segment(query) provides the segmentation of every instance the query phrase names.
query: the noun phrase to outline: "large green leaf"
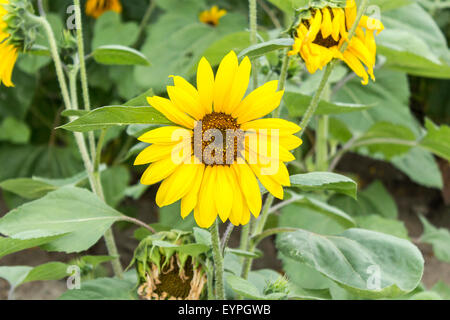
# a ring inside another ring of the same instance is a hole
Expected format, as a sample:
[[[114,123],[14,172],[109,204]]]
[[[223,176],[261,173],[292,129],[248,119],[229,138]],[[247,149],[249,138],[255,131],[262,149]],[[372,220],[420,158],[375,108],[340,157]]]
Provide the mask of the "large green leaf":
[[[67,235],[44,245],[48,251],[80,252],[87,249],[94,245],[104,233],[116,221],[121,220],[121,214],[105,204],[95,195],[87,190],[73,187],[64,187],[53,192],[40,199],[26,204],[10,212],[0,220],[0,232],[15,239],[25,240],[65,234]]]
[[[80,289],[67,291],[58,299],[63,300],[137,300],[136,294],[132,292],[135,286],[135,283],[129,281],[112,278],[101,278],[88,281],[82,281]]]
[[[403,73],[385,69],[375,70],[376,82],[371,82],[366,86],[362,86],[359,79],[355,78],[345,84],[333,97],[333,101],[358,104],[374,105],[373,107],[358,113],[349,113],[337,115],[332,115],[346,124],[348,129],[355,135],[361,135],[366,132],[377,122],[382,121],[404,126],[412,130],[415,134],[419,135],[421,131],[420,125],[412,114],[409,107],[410,92],[407,75]]]
[[[113,106],[108,106],[106,107],[98,108],[79,118],[67,124],[60,127],[71,131],[83,132],[97,130],[113,126],[120,126],[134,124],[171,124],[171,122],[164,117],[160,112],[153,108],[148,106],[143,107]]]
[[[209,26],[198,21],[198,12],[189,8],[180,11],[177,7],[176,10],[170,9],[167,13],[160,16],[156,22],[150,25],[147,30],[147,38],[142,48],[142,52],[152,63],[152,68],[136,67],[135,78],[138,85],[143,88],[152,88],[157,92],[163,92],[168,82],[168,76],[173,75],[177,75],[187,77],[193,74],[196,65],[206,50],[217,41],[219,41],[226,35],[244,30],[247,24],[246,18],[242,15],[233,13],[229,13],[220,20],[220,24],[216,27]],[[197,1],[191,1],[181,4],[177,1],[179,7],[186,7],[185,3],[192,3],[191,7],[199,5]],[[229,43],[228,44],[242,49],[248,46],[248,41],[244,45]],[[219,51],[225,50],[225,47],[218,47]]]
[[[408,73],[420,76],[442,78],[450,78],[450,54],[447,46],[446,39],[433,19],[419,4],[412,4],[383,14],[382,20],[386,28],[377,38],[379,52],[387,57],[386,66],[391,68],[408,72]],[[420,20],[420,24],[416,23]]]
[[[424,261],[420,251],[408,241],[384,234],[362,229],[349,229],[337,236],[324,236],[301,230],[281,235],[277,242],[277,246],[282,253],[292,259],[306,264],[351,292],[356,293],[359,297],[375,298],[399,296],[413,290],[419,283],[423,274]],[[376,270],[379,270],[379,287],[376,282],[377,278]]]
[[[37,238],[26,240],[22,240],[10,238],[0,237],[0,259],[5,256],[16,252],[35,247],[40,246],[53,241],[63,236],[64,235],[58,235],[56,236]]]
[[[270,52],[291,47],[294,43],[293,39],[289,38],[283,38],[271,40],[251,46],[241,51],[238,56],[240,58],[247,56],[251,59],[259,57],[264,55]]]
[[[450,233],[447,229],[443,228],[439,228],[439,229],[435,227],[426,220],[423,216],[419,216],[424,227],[424,232],[420,239],[422,242],[427,243],[432,245],[434,254],[439,260],[444,261],[450,263]]]
[[[437,155],[450,161],[450,126],[446,125],[436,126],[431,120],[427,119],[425,125],[428,131],[426,135],[420,143],[420,146],[432,152]]]
[[[384,233],[405,239],[409,239],[408,236],[408,231],[402,221],[394,219],[390,219],[374,214],[367,215],[359,216],[355,217],[359,227],[362,228],[375,231]]]
[[[356,199],[357,184],[351,179],[342,175],[334,173],[328,172],[310,172],[312,173],[294,175],[290,177],[292,187],[297,187],[305,191],[329,190],[348,195]]]
[[[141,53],[135,49],[124,46],[116,45],[104,45],[106,46],[101,46],[95,49],[93,53],[93,56],[96,62],[99,63],[109,65],[143,65],[147,66],[151,64],[146,57]]]
[[[405,173],[413,181],[427,187],[442,189],[443,183],[442,175],[433,155],[428,151],[419,147],[413,147],[408,153],[395,157],[390,160],[393,165]]]
[[[298,215],[302,215],[302,210],[305,206],[310,208],[319,214],[327,216],[329,218],[334,220],[338,223],[344,227],[348,228],[356,226],[356,222],[351,217],[341,210],[326,203],[313,198],[294,194],[289,201],[295,200],[296,206],[292,206],[298,208]]]
[[[337,102],[333,103],[321,100],[319,104],[315,114],[319,115],[340,114],[340,113],[357,112],[365,110],[373,106],[373,105],[358,104],[348,103],[341,103]],[[284,100],[289,112],[291,117],[300,117],[304,115],[307,109],[310,104],[312,97],[310,96],[295,92],[286,92],[284,96]]]
[[[366,207],[368,211],[367,213],[374,214],[378,214],[387,218],[396,219],[398,215],[398,209],[395,201],[380,181],[375,181],[357,195],[360,200],[361,198],[365,200]]]
[[[96,20],[93,40],[92,45],[93,48],[97,48],[104,45],[116,45],[129,46],[133,44],[137,39],[139,32],[139,28],[136,22],[132,22],[122,23],[121,17],[118,13],[111,11],[105,13],[100,17]]]

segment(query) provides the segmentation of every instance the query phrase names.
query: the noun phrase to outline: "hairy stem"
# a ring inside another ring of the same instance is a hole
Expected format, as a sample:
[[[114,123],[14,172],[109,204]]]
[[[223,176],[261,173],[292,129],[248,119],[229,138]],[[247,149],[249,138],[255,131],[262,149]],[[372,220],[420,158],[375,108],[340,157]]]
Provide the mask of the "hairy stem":
[[[77,108],[71,104],[76,102],[76,98],[71,99],[63,70],[63,66],[59,54],[57,45],[53,31],[45,17],[38,17],[31,14],[27,14],[29,19],[41,25],[46,33],[50,48],[51,53],[55,66],[58,81],[60,86],[65,108],[69,110]],[[95,177],[92,162],[82,133],[76,132],[74,134],[85,168],[87,172],[90,184],[92,189],[99,197],[103,199],[103,194],[101,186]],[[118,257],[118,253],[111,230],[108,230],[104,236],[109,255]],[[112,261],[113,268],[116,276],[121,277],[123,272],[118,258]],[[71,86],[72,90],[76,90],[76,84],[72,82]],[[77,78],[72,75],[69,79],[73,81]]]
[[[250,41],[252,45],[258,44],[257,43],[257,1],[255,0],[249,0],[249,13],[250,35]],[[252,62],[252,69],[253,89],[256,89],[258,86],[258,63],[256,60]]]
[[[327,88],[327,84],[330,76],[333,70],[337,63],[335,59],[329,63],[322,78],[318,88],[304,116],[300,125],[302,129],[299,135],[300,137],[302,136],[317,108],[325,89]],[[358,9],[357,17],[352,27],[349,32],[348,36],[348,40],[341,45],[340,51],[343,52],[347,49],[349,43],[355,33],[357,27],[363,15],[367,8],[369,1],[367,0],[362,0],[360,5]]]
[[[215,294],[217,300],[225,300],[225,296],[224,283],[223,279],[224,275],[223,256],[220,248],[219,227],[217,219],[214,224],[210,229],[212,244],[214,264],[215,274]]]

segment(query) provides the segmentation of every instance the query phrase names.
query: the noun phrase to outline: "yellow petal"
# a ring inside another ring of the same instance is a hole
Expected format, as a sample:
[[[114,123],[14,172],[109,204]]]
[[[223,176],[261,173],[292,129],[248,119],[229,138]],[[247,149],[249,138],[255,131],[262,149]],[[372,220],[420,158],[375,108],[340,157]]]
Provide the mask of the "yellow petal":
[[[330,8],[325,7],[327,8],[322,9],[323,19],[321,29],[321,31],[323,39],[324,39],[328,38],[331,35],[332,31],[332,24],[331,15],[329,9]]]
[[[159,207],[166,206],[172,204],[180,199],[186,195],[192,187],[198,174],[204,170],[204,164],[195,164],[192,158],[191,163],[187,164],[181,164],[169,177],[164,180],[158,190],[156,197],[156,202]]]
[[[175,126],[166,126],[159,128],[155,129],[148,132],[139,137],[138,140],[148,143],[171,144],[179,142],[183,140],[188,140],[192,136],[193,132],[184,128],[179,127]]]
[[[183,219],[187,217],[194,209],[197,205],[199,196],[200,185],[201,186],[205,169],[203,166],[203,169],[198,172],[191,186],[191,188],[186,195],[182,198],[181,205],[181,215]]]
[[[222,222],[226,222],[231,212],[232,207],[233,203],[233,193],[237,190],[233,190],[232,187],[229,176],[231,175],[230,171],[231,169],[227,166],[214,166],[213,171],[215,168],[216,174],[216,178],[217,192],[215,196],[216,202],[216,208],[220,218],[221,218]]]
[[[303,142],[302,139],[299,138],[293,135],[289,135],[291,136],[283,136],[279,138],[279,139],[281,146],[282,146],[288,150],[293,150],[300,146]]]
[[[167,177],[174,172],[176,168],[180,165],[173,162],[171,158],[167,158],[153,163],[148,167],[144,173],[141,178],[141,183],[145,185],[152,185],[159,182]]]
[[[262,201],[260,192],[259,185],[255,176],[250,168],[248,164],[239,164],[235,163],[232,166],[235,171],[238,178],[239,184],[246,200],[248,207],[255,217],[259,216],[261,209],[262,205]]]
[[[283,119],[271,118],[261,119],[248,122],[241,125],[241,130],[247,131],[268,130],[268,135],[272,132],[280,136],[289,135],[299,132],[301,129],[299,126],[292,122]],[[270,131],[274,129],[276,131]]]
[[[180,87],[168,86],[167,88],[167,92],[170,98],[170,99],[177,109],[187,114],[188,114],[196,120],[200,120],[205,115],[202,109],[199,101],[196,97],[191,95],[186,91]]]
[[[213,224],[217,217],[217,213],[214,199],[215,193],[215,183],[216,179],[215,175],[215,171],[212,166],[207,166],[205,170],[199,194],[199,198],[197,206],[194,210],[194,217],[198,225],[202,228],[209,228]]]
[[[189,148],[190,146],[190,141],[185,143],[164,144],[162,145],[158,144],[154,144],[146,148],[137,155],[134,165],[141,165],[146,164],[164,159],[170,157],[173,152],[181,151],[184,147]]]
[[[194,128],[195,120],[193,119],[183,112],[176,108],[170,100],[157,96],[152,97],[148,97],[147,100],[150,105],[160,112],[169,120],[175,123],[191,129]]]
[[[237,70],[234,81],[233,81],[231,90],[229,94],[229,98],[226,103],[223,107],[223,111],[228,114],[230,114],[237,108],[244,96],[247,90],[250,78],[251,70],[251,63],[249,58],[245,57],[242,61]]]
[[[197,75],[197,86],[201,104],[203,108],[205,114],[212,112],[212,106],[214,94],[214,74],[210,64],[203,56],[199,63]]]
[[[239,105],[232,113],[233,118],[237,118],[246,114],[252,106],[261,104],[270,95],[274,95],[278,87],[278,80],[274,80],[266,83],[250,93]]]
[[[217,72],[216,77],[214,88],[214,112],[222,112],[225,110],[225,106],[230,97],[229,96],[232,85],[235,78],[238,67],[238,60],[236,55],[234,51],[230,51],[223,59],[220,64]]]
[[[283,188],[281,184],[275,181],[273,177],[269,175],[262,174],[262,168],[257,165],[254,165],[250,164],[251,169],[258,178],[262,185],[275,197],[281,200],[283,200],[284,196],[284,193]]]

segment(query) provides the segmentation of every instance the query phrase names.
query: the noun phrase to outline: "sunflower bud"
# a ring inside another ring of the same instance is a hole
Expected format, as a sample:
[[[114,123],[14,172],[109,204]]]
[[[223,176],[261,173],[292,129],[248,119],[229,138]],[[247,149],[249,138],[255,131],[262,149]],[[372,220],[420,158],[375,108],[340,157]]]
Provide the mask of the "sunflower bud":
[[[289,292],[289,286],[288,279],[284,276],[280,276],[278,279],[272,282],[268,282],[265,287],[264,292],[265,295],[276,294],[280,294],[280,296],[279,300],[287,299]]]
[[[3,40],[8,42],[8,44],[22,51],[27,51],[31,49],[36,40],[38,24],[28,19],[28,15],[35,12],[31,3],[29,0],[7,0],[5,5],[3,3],[3,9],[7,12],[3,16],[3,24],[2,32],[8,35],[7,39]]]
[[[143,299],[152,300],[199,300],[202,296],[206,282],[206,274],[201,263],[201,256],[210,249],[204,245],[194,243],[194,238],[191,232],[184,232],[177,230],[173,230],[169,232],[161,232],[146,238],[140,243],[135,252],[133,261],[135,264],[139,279],[138,292],[139,296]]]

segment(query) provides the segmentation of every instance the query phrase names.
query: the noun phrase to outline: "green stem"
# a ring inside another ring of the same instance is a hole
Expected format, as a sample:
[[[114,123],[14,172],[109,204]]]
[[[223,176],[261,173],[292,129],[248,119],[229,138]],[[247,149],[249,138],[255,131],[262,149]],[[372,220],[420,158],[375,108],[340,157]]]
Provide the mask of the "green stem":
[[[294,232],[298,230],[299,229],[293,228],[274,228],[265,231],[259,234],[256,234],[253,238],[252,236],[252,240],[255,244],[256,245],[261,241],[267,237],[280,233],[290,232]]]
[[[156,0],[150,0],[149,6],[148,7],[146,11],[140,24],[139,29],[137,40],[135,44],[135,48],[136,47],[140,44],[143,39],[144,33],[145,33],[145,29],[149,22],[152,14],[154,10],[156,7]]]
[[[94,172],[98,172],[101,162],[101,156],[104,143],[107,130],[105,128],[101,130],[101,131],[96,150],[96,155],[94,165]]]
[[[213,277],[214,279],[213,267],[210,259],[207,259],[206,263],[207,275],[207,286],[208,296],[208,300],[215,300],[214,292],[214,288]]]
[[[223,277],[224,269],[223,262],[223,258],[220,247],[219,228],[218,221],[217,223],[217,219],[214,224],[210,229],[212,244],[214,264],[215,274],[215,292],[217,300],[225,300],[225,294]]]
[[[90,111],[91,108],[90,101],[88,82],[86,66],[85,57],[85,53],[83,35],[82,22],[81,15],[80,0],[74,0],[75,10],[75,16],[77,40],[78,51],[78,55],[80,70],[80,74],[82,86],[84,105],[85,110]],[[94,158],[96,153],[95,148],[95,139],[94,134],[92,131],[88,133],[88,137],[90,148],[91,155],[92,159]]]
[[[278,90],[284,90],[287,77],[287,73],[289,65],[290,58],[291,57],[287,55],[288,50],[285,50],[284,53],[279,81]],[[273,116],[275,118],[279,118],[281,114],[282,108],[282,104],[280,104],[280,105],[275,111],[274,109]]]
[[[316,171],[326,171],[328,168],[328,134],[329,118],[326,114],[318,117],[317,131],[316,150]]]
[[[257,1],[255,0],[249,0],[249,13],[250,35],[250,41],[252,45],[258,44],[257,43]],[[253,71],[252,73],[253,85],[253,89],[256,89],[258,86],[258,63],[256,60],[252,62],[252,67]]]
[[[337,63],[335,59],[329,63],[321,80],[319,87],[310,104],[300,124],[300,126],[302,129],[299,135],[301,137],[303,134],[316,110],[323,94],[325,89],[327,88],[327,84],[330,76],[333,70]],[[357,16],[355,21],[352,27],[349,32],[348,36],[348,40],[344,43],[340,49],[341,52],[344,52],[347,48],[350,41],[355,33],[357,27],[361,19],[367,8],[369,1],[367,0],[362,0],[358,10]]]
[[[55,66],[57,77],[61,90],[61,92],[66,109],[69,110],[76,108],[71,104],[76,102],[76,98],[71,99],[63,70],[61,59],[60,59],[57,45],[53,31],[49,23],[44,17],[40,17],[30,14],[27,15],[30,20],[39,24],[43,27],[48,39],[51,53]],[[99,197],[103,199],[103,194],[101,186],[95,177],[93,169],[93,165],[89,156],[89,153],[82,133],[76,132],[74,134],[89,180],[92,189]],[[108,230],[104,236],[109,255],[118,257],[118,253],[111,230]],[[112,261],[114,272],[120,279],[122,276],[122,267],[118,258]],[[76,90],[76,84],[72,83],[71,86],[72,90]],[[72,75],[69,79],[74,82],[76,78]]]

